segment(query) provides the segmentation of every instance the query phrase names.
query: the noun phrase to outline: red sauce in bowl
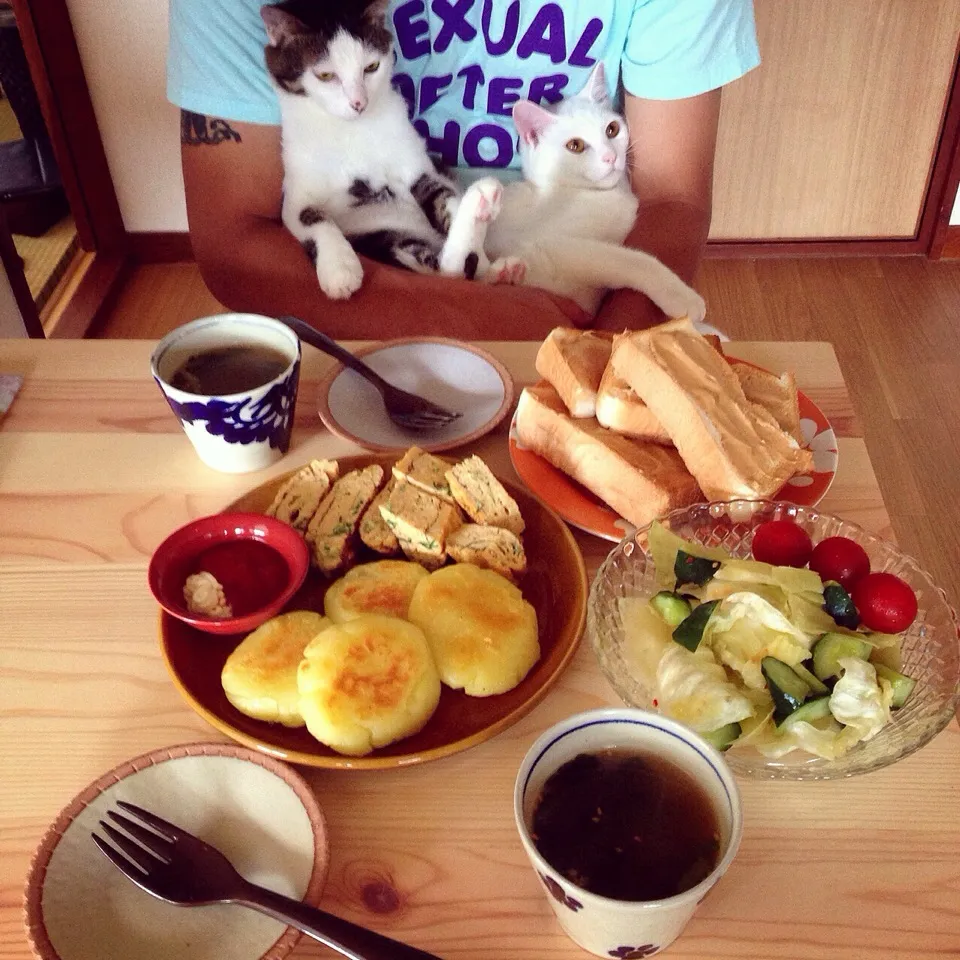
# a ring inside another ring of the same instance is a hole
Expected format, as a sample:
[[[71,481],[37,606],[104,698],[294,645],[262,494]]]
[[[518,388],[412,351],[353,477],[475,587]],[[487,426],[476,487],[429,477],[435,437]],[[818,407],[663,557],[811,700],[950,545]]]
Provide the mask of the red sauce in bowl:
[[[175,531],[154,550],[148,569],[148,581],[154,597],[168,613],[207,633],[230,634],[250,631],[281,611],[304,582],[309,566],[309,550],[302,536],[291,527],[275,518],[247,512],[233,512],[198,518]],[[219,619],[189,612],[182,592],[188,575],[206,571],[217,579],[232,610],[231,618]]]
[[[195,559],[188,574],[206,571],[212,574],[222,585],[225,597],[235,617],[243,616],[266,607],[280,595],[289,583],[290,574],[286,561],[275,549],[261,542],[252,539],[218,543],[200,553]]]

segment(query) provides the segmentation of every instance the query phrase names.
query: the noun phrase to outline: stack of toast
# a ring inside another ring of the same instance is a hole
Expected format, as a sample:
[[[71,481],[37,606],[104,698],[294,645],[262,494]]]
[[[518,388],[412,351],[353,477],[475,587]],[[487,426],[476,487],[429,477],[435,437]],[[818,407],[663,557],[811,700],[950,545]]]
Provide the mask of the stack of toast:
[[[522,391],[517,410],[518,441],[581,483],[631,523],[641,527],[669,510],[701,500],[756,499],[773,496],[792,475],[811,469],[813,455],[802,447],[797,388],[792,374],[777,376],[747,365],[731,365],[721,353],[719,340],[700,335],[688,319],[669,321],[649,330],[613,334],[557,327],[537,353],[536,369],[546,382]]]
[[[433,571],[449,561],[471,563],[497,572],[511,579],[526,571],[526,558],[520,537],[525,525],[518,506],[480,457],[471,456],[453,465],[414,446],[388,471],[376,464],[340,475],[337,462],[315,460],[286,480],[266,512],[300,530],[310,546],[313,565],[328,577],[339,573],[354,561],[361,544],[383,557],[403,555]]]

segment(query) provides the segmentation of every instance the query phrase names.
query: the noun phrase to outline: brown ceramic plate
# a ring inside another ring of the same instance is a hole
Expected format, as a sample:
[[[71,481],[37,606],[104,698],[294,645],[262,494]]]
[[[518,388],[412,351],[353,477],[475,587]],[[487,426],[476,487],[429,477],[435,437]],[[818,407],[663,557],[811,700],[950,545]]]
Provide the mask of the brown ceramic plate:
[[[541,658],[519,686],[505,694],[478,699],[444,687],[438,708],[424,729],[415,735],[360,758],[339,755],[314,739],[304,728],[287,728],[246,717],[230,704],[222,690],[220,676],[223,664],[242,636],[220,637],[203,633],[164,612],[160,617],[160,638],[164,657],[177,687],[193,709],[222,732],[244,744],[290,762],[319,767],[361,769],[393,767],[418,763],[456,753],[489,739],[527,714],[546,694],[576,650],[585,622],[587,582],[583,559],[569,530],[561,518],[533,495],[509,481],[502,481],[518,504],[527,525],[523,537],[529,568],[519,584],[525,597],[537,610]],[[321,609],[327,582],[314,570],[286,609]],[[288,473],[260,486],[225,509],[256,512],[265,510]],[[376,462],[389,469],[396,458],[370,455],[340,458],[341,473]]]
[[[374,452],[401,454],[413,444],[434,453],[471,443],[492,430],[505,418],[514,403],[514,384],[509,372],[495,357],[479,347],[449,338],[406,338],[377,343],[354,352],[389,382],[402,389],[435,402],[462,415],[450,424],[430,431],[409,431],[391,421],[375,388],[357,373],[338,364],[319,382],[318,411],[322,422],[336,435]]]

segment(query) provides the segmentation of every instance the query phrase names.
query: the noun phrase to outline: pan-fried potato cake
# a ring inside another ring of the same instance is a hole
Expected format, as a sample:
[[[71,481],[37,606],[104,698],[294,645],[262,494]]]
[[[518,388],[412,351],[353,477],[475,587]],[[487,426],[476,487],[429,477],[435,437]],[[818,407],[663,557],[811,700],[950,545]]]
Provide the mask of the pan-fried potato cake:
[[[324,597],[324,609],[327,616],[335,623],[342,623],[364,614],[375,613],[406,619],[409,606],[415,587],[429,573],[419,564],[411,561],[393,560],[382,560],[359,565],[353,568],[328,588]]]
[[[311,611],[293,611],[268,620],[245,638],[227,658],[221,673],[221,683],[228,700],[241,712],[256,719],[279,723],[291,727],[304,726],[304,720],[300,713],[297,671],[305,649],[312,639],[332,624],[326,617]]]
[[[407,618],[422,629],[427,637],[443,682],[472,696],[486,696],[503,693],[515,687],[526,675],[539,658],[538,627],[535,609],[523,597],[519,589],[498,573],[467,563],[461,563],[435,571],[417,585]]]
[[[339,753],[352,756],[364,756],[373,750],[418,732],[432,716],[439,701],[441,686],[435,663],[423,632],[412,624],[396,618],[375,614],[366,614],[344,623],[332,626],[307,646],[297,676],[301,712],[309,732],[317,739]]]

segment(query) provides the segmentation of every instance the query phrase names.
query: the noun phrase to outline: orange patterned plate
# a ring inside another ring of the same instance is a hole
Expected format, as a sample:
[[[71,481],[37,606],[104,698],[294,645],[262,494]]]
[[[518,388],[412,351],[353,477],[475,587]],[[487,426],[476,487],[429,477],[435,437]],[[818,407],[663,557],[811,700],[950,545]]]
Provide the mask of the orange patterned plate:
[[[600,537],[617,542],[633,530],[633,526],[592,493],[536,454],[522,447],[518,441],[515,415],[509,431],[509,452],[515,470],[526,486],[573,526]],[[799,395],[799,407],[804,444],[814,453],[814,468],[810,473],[798,474],[789,480],[773,499],[809,506],[819,503],[827,492],[836,474],[838,458],[836,436],[830,423],[818,406],[801,391]],[[726,358],[732,363],[754,364],[734,358]]]
[[[507,694],[478,698],[444,687],[437,710],[421,732],[359,758],[340,755],[318,742],[303,728],[290,728],[246,717],[231,705],[221,688],[220,677],[225,660],[244,635],[219,636],[203,633],[162,611],[160,618],[160,646],[176,686],[191,707],[215,727],[238,742],[289,762],[318,767],[362,769],[398,767],[422,762],[459,752],[491,738],[523,717],[545,696],[575,652],[585,623],[588,584],[583,559],[569,528],[557,514],[517,484],[501,480],[518,504],[527,526],[523,538],[529,569],[518,582],[524,596],[537,611],[541,657],[522,682]],[[264,512],[289,473],[270,480],[226,507],[226,511]],[[322,611],[327,581],[314,569],[286,609],[309,609]],[[338,458],[342,473],[377,462],[387,469],[398,459],[377,454]],[[372,554],[361,559],[380,559]]]

